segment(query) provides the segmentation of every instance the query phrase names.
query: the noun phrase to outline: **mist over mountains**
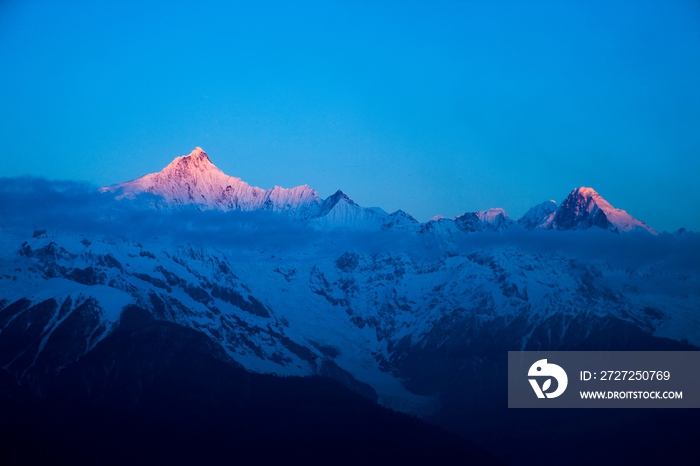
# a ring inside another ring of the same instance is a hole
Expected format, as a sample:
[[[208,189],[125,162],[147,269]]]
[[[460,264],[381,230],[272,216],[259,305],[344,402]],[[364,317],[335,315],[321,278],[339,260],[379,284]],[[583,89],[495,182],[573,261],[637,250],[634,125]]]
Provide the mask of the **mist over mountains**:
[[[367,209],[356,204],[342,190],[324,200],[308,185],[289,189],[277,187],[266,191],[224,174],[216,168],[204,151],[198,148],[187,156],[178,157],[162,171],[132,181],[98,189],[88,183],[50,180],[35,177],[5,178],[0,185],[0,225],[5,230],[27,235],[39,228],[77,233],[111,234],[140,241],[173,240],[180,243],[195,242],[220,247],[245,244],[273,244],[280,248],[303,247],[323,240],[323,230],[333,230],[333,237],[369,235],[366,240],[356,241],[357,246],[379,251],[385,245],[404,244],[404,250],[418,255],[420,249],[430,249],[431,242],[449,242],[465,247],[514,246],[533,252],[558,252],[575,257],[619,261],[635,266],[653,262],[681,268],[694,268],[697,249],[697,234],[684,230],[674,233],[662,233],[657,239],[645,233],[658,234],[644,223],[613,207],[591,188],[575,188],[559,207],[552,199],[535,206],[516,222],[510,219],[503,209],[493,208],[478,212],[469,212],[452,219],[438,217],[426,223],[419,223],[403,210],[388,214],[379,208]],[[628,233],[622,237],[604,234],[600,230]],[[328,215],[344,206],[343,217]],[[556,230],[566,234],[548,234],[544,230]],[[501,234],[461,234],[494,231]]]
[[[245,388],[246,373],[331,380],[335,389],[313,381],[311,391],[338,390],[337,396],[370,411],[376,405],[422,418],[474,441],[508,462],[519,449],[537,448],[512,439],[511,447],[499,446],[497,433],[504,423],[525,431],[529,421],[505,410],[505,358],[508,350],[667,350],[700,348],[700,238],[694,232],[660,233],[613,206],[590,188],[575,188],[559,206],[548,200],[515,222],[500,208],[418,223],[408,213],[361,207],[340,191],[324,200],[309,186],[263,190],[220,172],[200,148],[187,156],[178,157],[161,172],[102,189],[87,184],[30,178],[3,179],[0,186],[0,353],[6,397],[25,392],[61,404],[67,399],[106,409],[111,405],[150,410],[164,387],[158,377],[176,381],[183,391],[167,391],[169,399],[201,399],[200,388],[187,385],[193,366],[169,341],[191,338],[202,360],[211,360],[211,372],[199,375],[216,386],[216,373],[231,371],[226,387],[237,393]],[[214,407],[226,401],[228,392],[204,388]],[[259,382],[273,393],[284,392],[275,377]],[[438,443],[481,455],[470,446],[441,439]],[[269,430],[260,428],[254,439],[264,444]],[[256,409],[244,403],[239,408],[253,416]],[[350,433],[337,431],[346,446]],[[583,417],[581,429],[596,419]],[[334,409],[328,399],[321,410]],[[153,342],[153,352],[141,351]],[[320,435],[310,431],[307,441]]]

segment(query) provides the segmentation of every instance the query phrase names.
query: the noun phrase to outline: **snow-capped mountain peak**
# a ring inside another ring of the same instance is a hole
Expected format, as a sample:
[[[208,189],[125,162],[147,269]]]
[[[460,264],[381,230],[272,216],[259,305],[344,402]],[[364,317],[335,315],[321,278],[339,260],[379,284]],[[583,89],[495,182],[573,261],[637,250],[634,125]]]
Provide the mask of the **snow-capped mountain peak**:
[[[208,185],[213,188],[232,185],[236,185],[244,189],[250,186],[238,178],[229,176],[225,174],[217,167],[212,162],[204,150],[197,146],[190,154],[177,157],[160,172],[142,177],[133,181],[152,179],[156,181],[161,181],[161,185],[170,184],[185,184],[189,183],[199,185],[203,188]]]
[[[134,180],[107,187],[101,188],[101,192],[113,192],[120,198],[132,198],[141,193],[149,193],[161,196],[164,200],[164,209],[186,205],[195,205],[201,209],[214,209],[226,211],[238,210],[243,211],[265,210],[279,213],[305,221],[312,221],[316,225],[324,229],[343,227],[377,230],[384,227],[384,221],[388,214],[379,208],[365,208],[360,206],[340,190],[325,199],[321,198],[317,192],[306,184],[291,188],[285,188],[278,186],[266,190],[250,185],[239,178],[226,175],[212,163],[205,151],[198,147],[189,154],[177,157],[160,172],[149,174]]]
[[[146,192],[162,196],[169,206],[175,206],[193,204],[205,209],[232,210],[268,210],[286,213],[293,216],[310,217],[315,213],[322,201],[316,191],[305,185],[289,189],[278,187],[266,190],[250,185],[239,178],[228,176],[213,164],[205,151],[198,147],[189,154],[177,157],[160,172],[149,174],[134,180],[102,188],[101,192],[115,192],[121,197],[133,197],[138,194]]]
[[[368,230],[378,230],[401,224],[404,229],[423,231],[414,220],[400,216],[390,218],[383,209],[362,207],[340,190],[325,199],[321,198],[316,191],[307,185],[290,188],[275,187],[267,190],[252,186],[236,177],[229,176],[216,167],[202,148],[196,147],[190,154],[177,157],[159,172],[148,174],[134,180],[103,188],[99,191],[115,193],[118,198],[132,198],[142,193],[150,193],[162,197],[162,201],[152,201],[160,208],[170,208],[194,204],[198,209],[235,210],[246,211],[263,210],[281,213],[303,221],[310,221],[324,229],[340,227]],[[656,234],[654,230],[625,212],[612,206],[590,187],[580,187],[573,190],[557,209],[555,201],[548,201],[532,208],[518,223],[528,231],[538,227],[559,230],[586,229],[595,226],[615,232],[643,230]],[[501,231],[511,226],[514,222],[502,208],[493,208],[483,211],[469,212],[451,219],[431,219],[429,230],[436,228],[450,230],[450,224],[465,233],[480,231]]]
[[[595,226],[617,232],[627,232],[635,230],[644,230],[654,234],[658,233],[641,221],[636,219],[623,210],[615,208],[593,189],[588,187],[580,187],[573,190],[562,203],[555,213],[545,220],[541,227],[560,230],[585,229]]]

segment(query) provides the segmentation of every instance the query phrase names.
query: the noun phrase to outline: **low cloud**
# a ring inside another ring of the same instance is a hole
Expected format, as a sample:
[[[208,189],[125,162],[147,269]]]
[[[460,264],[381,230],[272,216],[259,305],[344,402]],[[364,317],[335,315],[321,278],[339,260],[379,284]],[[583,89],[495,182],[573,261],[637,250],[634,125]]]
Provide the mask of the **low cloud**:
[[[499,247],[514,247],[526,252],[536,254],[558,254],[585,262],[599,260],[604,260],[618,267],[625,268],[636,268],[663,262],[680,270],[697,271],[700,266],[700,235],[693,232],[687,232],[681,235],[665,233],[656,236],[643,232],[634,232],[618,234],[605,230],[594,228],[586,230],[560,231],[537,229],[530,231],[515,226],[497,234],[486,232],[468,235],[459,239],[458,243],[461,249]]]
[[[254,247],[262,245],[281,248],[304,247],[319,239],[317,232],[286,217],[265,211],[243,212],[200,211],[190,206],[179,209],[154,209],[152,205],[157,205],[159,198],[145,193],[132,200],[116,200],[112,194],[98,192],[97,187],[86,183],[67,181],[52,181],[32,177],[0,179],[0,228],[19,235],[30,235],[37,229],[86,235],[97,234],[124,238],[132,241],[149,242],[155,241],[179,244],[194,243],[218,247]]]
[[[291,251],[314,246],[319,253],[340,254],[349,249],[364,253],[390,253],[403,252],[418,259],[431,259],[443,256],[446,252],[441,239],[427,234],[419,235],[390,230],[363,233],[345,230],[321,232],[281,215],[265,211],[243,212],[200,211],[193,207],[177,209],[153,210],[159,198],[144,193],[133,200],[116,200],[110,193],[100,193],[95,185],[70,181],[51,181],[41,178],[0,178],[0,228],[12,233],[29,236],[37,229],[53,230],[84,235],[112,235],[133,241],[166,243],[178,245],[187,243],[224,248],[264,248],[271,252]],[[700,266],[700,235],[692,232],[677,235],[665,233],[655,236],[644,233],[617,234],[597,229],[581,231],[527,231],[515,226],[500,233],[475,233],[455,236],[454,243],[446,248],[463,255],[473,250],[506,247],[515,248],[527,254],[560,255],[581,262],[604,261],[616,268],[631,269],[654,267],[681,274],[691,274],[697,277]],[[688,286],[697,286],[691,281]]]

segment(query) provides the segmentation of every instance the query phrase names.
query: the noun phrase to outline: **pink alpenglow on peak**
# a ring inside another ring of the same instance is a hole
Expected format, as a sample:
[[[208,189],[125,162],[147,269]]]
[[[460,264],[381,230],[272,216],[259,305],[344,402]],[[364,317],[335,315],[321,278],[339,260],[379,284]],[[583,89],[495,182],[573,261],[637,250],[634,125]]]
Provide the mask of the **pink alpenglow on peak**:
[[[507,228],[515,222],[507,215],[505,210],[501,208],[491,208],[484,211],[479,211],[475,213],[481,222],[491,225],[492,228],[497,231]]]
[[[160,172],[148,174],[137,179],[102,188],[100,192],[111,192],[117,194],[118,198],[132,198],[141,193],[151,193],[162,197],[168,205],[177,206],[193,204],[206,209],[251,211],[256,210],[267,210],[279,212],[298,217],[309,217],[320,208],[322,200],[316,191],[305,185],[289,189],[278,187],[267,190],[252,186],[238,178],[226,175],[212,163],[205,151],[198,147],[189,154],[177,157]]]
[[[358,205],[340,190],[326,199],[322,199],[315,190],[306,185],[290,188],[274,187],[267,190],[247,184],[239,178],[228,176],[215,166],[203,150],[198,147],[189,154],[177,157],[160,172],[148,174],[134,180],[102,188],[101,192],[114,193],[118,199],[133,199],[141,193],[150,193],[162,198],[151,201],[154,207],[161,209],[177,208],[192,205],[203,210],[241,211],[269,211],[282,214],[301,221],[307,221],[320,230],[342,227],[367,230],[378,230],[388,226],[411,225],[410,220],[391,217],[380,208],[365,208]]]
[[[177,157],[159,172],[149,174],[133,180],[101,188],[101,192],[112,193],[119,199],[132,199],[145,192],[159,197],[148,199],[152,206],[159,209],[177,208],[190,205],[202,210],[243,211],[268,211],[282,214],[324,230],[345,227],[362,230],[379,230],[390,228],[416,232],[441,231],[449,235],[456,231],[467,233],[488,231],[499,232],[511,227],[515,223],[502,208],[496,208],[475,212],[467,212],[451,219],[436,216],[423,225],[404,212],[398,211],[391,215],[377,207],[368,208],[360,206],[340,190],[323,200],[316,191],[307,185],[290,188],[275,187],[266,190],[249,184],[236,177],[229,176],[216,167],[202,148],[196,147],[190,154]],[[643,222],[612,206],[592,188],[582,187],[573,190],[559,206],[552,199],[533,207],[516,223],[527,231],[537,228],[552,230],[579,230],[597,227],[618,233],[638,230],[658,234]]]
[[[492,208],[485,211],[476,212],[476,214],[482,222],[493,224],[500,224],[503,220],[508,217],[504,209],[500,208]]]
[[[593,188],[581,187],[573,190],[562,203],[554,214],[547,218],[541,226],[548,229],[566,230],[577,229],[586,229],[594,226],[620,233],[638,230],[644,230],[656,236],[657,232],[641,221],[636,219],[623,210],[615,208],[597,193]]]

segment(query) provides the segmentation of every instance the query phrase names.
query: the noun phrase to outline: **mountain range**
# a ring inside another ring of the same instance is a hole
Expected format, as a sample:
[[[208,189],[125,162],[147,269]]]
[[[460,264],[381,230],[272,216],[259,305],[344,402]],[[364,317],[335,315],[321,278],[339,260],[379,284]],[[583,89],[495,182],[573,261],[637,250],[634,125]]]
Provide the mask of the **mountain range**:
[[[112,405],[134,407],[145,399],[156,400],[154,385],[173,379],[199,394],[184,375],[172,376],[173,367],[194,367],[177,338],[191,339],[199,358],[237,381],[263,374],[333,381],[335,387],[312,390],[338,390],[339,398],[359,396],[364,402],[416,416],[478,443],[493,455],[510,462],[522,451],[538,450],[514,434],[507,446],[501,443],[499,431],[505,422],[521,434],[531,428],[529,420],[504,410],[506,353],[510,350],[696,350],[700,345],[700,288],[695,233],[662,234],[610,204],[591,188],[575,188],[558,206],[553,200],[537,205],[516,221],[498,208],[420,223],[404,212],[361,207],[340,190],[324,200],[309,186],[263,190],[221,172],[199,147],[155,173],[99,190],[120,208],[146,209],[139,222],[153,222],[155,234],[129,234],[117,222],[101,231],[53,228],[49,219],[26,234],[10,228],[0,229],[0,364],[5,393],[24,391],[43,400],[81,400],[92,407],[110,399]],[[566,454],[576,432],[559,446],[573,463],[591,457]],[[194,222],[190,229],[208,236],[182,235],[182,225]],[[198,376],[215,385],[222,382],[209,372]],[[207,390],[203,399],[222,400]],[[580,429],[600,420],[585,418]],[[245,382],[234,382],[235,390],[245,390]],[[259,387],[279,386],[267,379]]]
[[[323,200],[316,191],[306,185],[288,189],[277,186],[268,190],[251,186],[239,178],[228,176],[216,167],[202,149],[197,147],[188,155],[177,157],[160,172],[149,174],[131,181],[101,188],[101,192],[115,193],[120,197],[132,198],[138,194],[149,193],[162,197],[161,207],[173,207],[187,205],[195,205],[203,209],[251,211],[261,210],[281,213],[301,220],[328,227],[347,227],[371,229],[390,228],[399,225],[417,230],[421,227],[414,218],[402,211],[389,214],[379,208],[365,208],[358,205],[340,190]],[[558,208],[553,200],[531,208],[517,223],[527,229],[541,228],[562,230],[585,229],[595,226],[617,232],[640,230],[656,234],[654,230],[622,210],[614,208],[592,188],[580,187],[572,191]],[[439,223],[448,222],[463,231],[500,230],[514,224],[503,209],[493,208],[485,211],[467,213],[452,219],[439,218],[431,220]]]

